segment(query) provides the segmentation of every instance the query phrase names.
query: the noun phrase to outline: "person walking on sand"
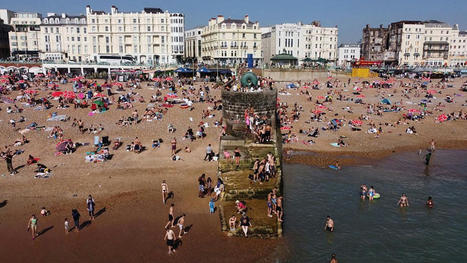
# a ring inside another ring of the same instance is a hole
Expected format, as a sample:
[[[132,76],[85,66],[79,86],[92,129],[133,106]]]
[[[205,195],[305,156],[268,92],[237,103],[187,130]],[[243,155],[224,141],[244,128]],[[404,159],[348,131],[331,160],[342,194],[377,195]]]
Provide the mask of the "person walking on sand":
[[[74,226],[76,230],[76,232],[79,232],[80,228],[79,219],[80,219],[80,215],[77,209],[72,209],[72,217],[74,221]]]
[[[435,148],[435,143],[434,139],[432,139],[430,144],[430,148],[431,152],[434,152],[436,147]]]
[[[5,145],[6,151],[1,153],[1,157],[5,159],[7,166],[8,172],[12,175],[16,174],[18,172],[13,168],[12,161],[12,160],[15,155],[16,154],[12,154],[11,150],[7,147]]]
[[[165,227],[167,228],[168,227],[173,227],[174,221],[174,205],[173,203],[170,205],[168,217],[168,222]]]
[[[33,241],[38,235],[37,231],[38,221],[37,217],[33,214],[29,220],[28,222],[27,231],[31,230],[32,236]]]
[[[214,213],[215,213],[215,204],[214,199],[211,198],[209,202],[209,210],[211,214]]]
[[[171,150],[172,156],[176,154],[177,142],[176,138],[174,137],[171,141]]]
[[[183,235],[185,234],[183,226],[184,224],[184,220],[185,214],[183,214],[178,218],[177,223],[178,228],[179,226],[179,233],[178,238],[182,238],[182,234]]]
[[[65,218],[64,223],[65,234],[68,234],[70,229],[69,224],[68,218]]]
[[[161,184],[162,194],[162,199],[164,206],[166,203],[166,202],[168,194],[168,185],[164,179]]]
[[[168,248],[168,254],[171,255],[175,252],[174,246],[175,242],[175,233],[169,228],[171,227],[166,227],[166,233],[164,239],[166,241]]]
[[[91,195],[89,195],[87,201],[86,200],[87,208],[90,217],[90,221],[93,221],[95,219],[94,214],[95,208],[95,204],[94,200]]]

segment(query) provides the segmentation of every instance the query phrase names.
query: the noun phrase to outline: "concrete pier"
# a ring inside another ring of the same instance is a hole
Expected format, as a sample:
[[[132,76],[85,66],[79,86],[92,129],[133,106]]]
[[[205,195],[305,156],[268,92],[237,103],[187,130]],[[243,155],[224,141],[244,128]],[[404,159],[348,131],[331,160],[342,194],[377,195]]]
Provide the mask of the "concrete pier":
[[[277,101],[277,89],[255,92],[239,92],[222,90],[223,114],[224,123],[226,127],[226,136],[221,137],[219,150],[220,156],[218,174],[225,184],[225,190],[221,197],[219,208],[221,225],[222,230],[229,236],[243,236],[243,231],[239,228],[234,232],[229,231],[228,220],[233,214],[239,219],[240,215],[236,213],[235,200],[245,201],[248,209],[247,214],[252,224],[248,232],[248,237],[273,238],[282,236],[282,224],[278,221],[276,216],[267,217],[267,196],[274,188],[278,190],[277,194],[282,196],[281,143],[276,119]],[[253,109],[259,116],[267,116],[271,123],[272,129],[270,142],[262,144],[256,143],[247,130],[245,119],[245,109]],[[252,167],[257,158],[262,159],[270,152],[276,157],[276,176],[263,183],[253,183],[248,176],[253,173]],[[225,159],[223,155],[224,149],[232,153],[237,147],[241,153],[241,160],[238,169],[234,159]]]

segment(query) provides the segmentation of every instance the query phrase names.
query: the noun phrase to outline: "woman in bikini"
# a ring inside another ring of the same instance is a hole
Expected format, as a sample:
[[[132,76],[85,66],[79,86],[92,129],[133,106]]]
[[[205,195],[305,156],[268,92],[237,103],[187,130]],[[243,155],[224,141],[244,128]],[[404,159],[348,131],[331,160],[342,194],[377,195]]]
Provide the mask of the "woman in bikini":
[[[28,231],[31,230],[32,236],[33,241],[38,235],[37,230],[38,220],[34,214],[33,214],[29,220],[28,223],[28,227],[27,229]]]

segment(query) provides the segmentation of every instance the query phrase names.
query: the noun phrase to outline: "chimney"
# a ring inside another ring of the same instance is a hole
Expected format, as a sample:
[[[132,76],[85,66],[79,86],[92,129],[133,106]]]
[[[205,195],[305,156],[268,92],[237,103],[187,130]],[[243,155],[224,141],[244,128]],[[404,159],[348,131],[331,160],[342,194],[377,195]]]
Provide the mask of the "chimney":
[[[249,24],[249,16],[247,15],[245,15],[244,20],[246,24]]]
[[[66,14],[64,13],[62,13],[61,16],[62,18],[66,18]]]
[[[114,5],[112,5],[111,10],[111,14],[116,14],[118,12],[118,8]]]
[[[90,6],[91,5],[86,5],[86,15],[90,14],[92,11],[92,10]]]
[[[220,23],[224,21],[224,16],[222,15],[218,15],[216,21],[218,23]]]

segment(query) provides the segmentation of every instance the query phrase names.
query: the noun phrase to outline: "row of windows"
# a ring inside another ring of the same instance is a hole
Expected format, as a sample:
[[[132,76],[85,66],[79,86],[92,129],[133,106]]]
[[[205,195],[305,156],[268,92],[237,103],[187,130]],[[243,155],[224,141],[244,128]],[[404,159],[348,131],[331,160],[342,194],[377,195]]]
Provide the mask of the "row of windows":
[[[156,18],[152,19],[151,18],[147,18],[146,21],[147,24],[151,24],[156,23],[158,22]],[[130,20],[133,24],[139,24],[141,23],[141,19],[137,18],[132,18],[134,19]],[[183,24],[183,19],[171,19],[172,21],[172,23],[179,23]],[[92,18],[91,21],[92,24],[98,23],[102,23],[102,18],[100,22],[99,19],[98,19]],[[159,21],[163,24],[169,21],[163,18],[162,17]],[[124,20],[122,19],[116,19],[117,23],[118,24],[122,24]],[[103,23],[109,23],[109,19],[105,18],[104,20],[103,18]]]

